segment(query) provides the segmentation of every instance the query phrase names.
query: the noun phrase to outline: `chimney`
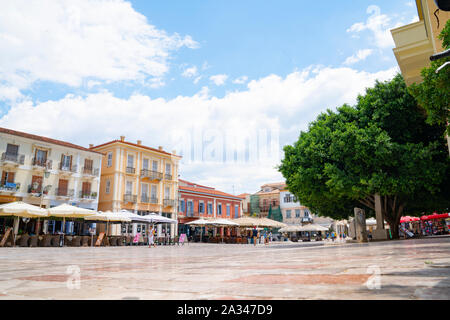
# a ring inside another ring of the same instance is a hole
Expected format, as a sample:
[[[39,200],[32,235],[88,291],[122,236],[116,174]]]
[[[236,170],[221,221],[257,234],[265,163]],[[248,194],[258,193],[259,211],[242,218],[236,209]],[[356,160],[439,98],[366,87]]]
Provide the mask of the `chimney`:
[[[142,141],[141,140],[137,140],[137,145],[141,145],[142,143]]]
[[[163,151],[163,147],[161,146],[160,146],[157,148],[161,151]]]
[[[123,142],[125,140],[125,136],[120,136],[120,140]]]
[[[89,148],[93,148],[94,145],[93,144],[89,144]]]

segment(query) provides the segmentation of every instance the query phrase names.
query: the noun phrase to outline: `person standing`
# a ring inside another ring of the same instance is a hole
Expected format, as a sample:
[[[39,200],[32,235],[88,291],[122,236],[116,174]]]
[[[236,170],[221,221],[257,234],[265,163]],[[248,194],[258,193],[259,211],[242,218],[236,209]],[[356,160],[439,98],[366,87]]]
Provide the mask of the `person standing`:
[[[254,246],[256,246],[256,244],[258,236],[258,231],[256,227],[257,226],[255,226],[252,232],[253,238]]]
[[[155,233],[153,226],[149,229],[149,248],[153,246],[156,247],[156,245],[154,241],[154,237]]]

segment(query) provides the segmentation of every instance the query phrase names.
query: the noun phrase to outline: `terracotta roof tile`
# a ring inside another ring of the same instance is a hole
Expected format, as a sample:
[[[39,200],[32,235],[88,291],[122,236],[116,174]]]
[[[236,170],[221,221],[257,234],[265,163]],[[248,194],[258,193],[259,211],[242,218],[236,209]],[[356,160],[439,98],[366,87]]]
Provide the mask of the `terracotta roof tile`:
[[[208,189],[191,187],[181,186],[179,186],[179,190],[182,192],[183,191],[189,191],[203,193],[211,195],[230,197],[234,198],[237,200],[241,200],[240,198],[234,195],[226,193],[221,191]]]
[[[41,136],[22,132],[4,128],[0,127],[0,132],[3,133],[9,134],[26,138],[54,144],[70,148],[72,148],[103,155],[103,153],[96,151],[77,145],[67,142]]]

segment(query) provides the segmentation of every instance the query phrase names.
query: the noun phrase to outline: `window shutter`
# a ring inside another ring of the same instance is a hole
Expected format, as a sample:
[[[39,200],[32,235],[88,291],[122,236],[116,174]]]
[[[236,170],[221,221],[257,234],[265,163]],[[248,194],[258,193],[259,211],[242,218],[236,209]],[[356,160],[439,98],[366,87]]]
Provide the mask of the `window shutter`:
[[[2,172],[1,185],[3,185],[7,182],[6,179],[6,173],[8,172],[4,171]]]
[[[72,156],[71,154],[70,159],[69,168],[72,169]]]
[[[9,172],[8,175],[8,180],[7,182],[11,183],[15,183],[14,182],[15,173],[13,172]]]

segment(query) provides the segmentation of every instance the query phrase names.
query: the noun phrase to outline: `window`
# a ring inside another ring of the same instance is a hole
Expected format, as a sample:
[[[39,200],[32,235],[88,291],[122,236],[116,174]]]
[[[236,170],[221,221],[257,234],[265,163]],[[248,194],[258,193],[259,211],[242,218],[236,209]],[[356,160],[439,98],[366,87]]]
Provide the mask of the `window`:
[[[235,218],[238,218],[239,216],[239,205],[235,205]]]
[[[126,188],[125,193],[129,195],[132,194],[133,186],[133,182],[131,181],[126,181]]]
[[[207,208],[207,213],[210,215],[214,214],[213,213],[213,205],[212,203],[208,203]]]
[[[230,204],[227,204],[226,207],[226,215],[229,216],[231,215],[231,208]]]
[[[217,207],[217,215],[221,215],[222,213],[222,204],[219,203]]]
[[[295,217],[298,218],[300,217],[300,209],[295,209]]]
[[[187,204],[188,204],[187,211],[187,216],[193,216],[193,208],[194,206],[193,201],[189,200]]]
[[[134,167],[134,156],[132,155],[128,155],[127,158],[127,167],[132,168]]]
[[[204,213],[204,203],[205,202],[201,201],[199,203],[199,213]]]
[[[85,159],[84,165],[85,169],[90,170],[94,169],[93,168],[93,160],[91,159]]]
[[[157,198],[157,186],[153,185],[151,187],[151,198],[154,200],[158,199]]]
[[[106,194],[109,194],[110,192],[111,182],[108,178],[108,180],[106,180],[106,191],[105,189]]]
[[[42,166],[45,165],[47,158],[47,151],[43,150],[37,149],[35,155],[35,164],[42,165]]]
[[[291,210],[286,210],[286,218],[291,218]]]
[[[39,193],[41,192],[42,184],[42,179],[44,179],[40,176],[32,176],[31,193]]]
[[[167,162],[166,167],[165,173],[167,174],[171,174],[171,165],[172,164],[168,163]]]
[[[158,161],[153,160],[152,163],[152,170],[154,171],[158,171]]]
[[[182,212],[186,212],[185,203],[186,202],[182,199],[180,202],[180,211]]]
[[[8,172],[4,171],[3,170],[2,175],[0,186],[3,186],[7,184],[5,183],[14,183],[14,179],[15,173],[13,172]]]
[[[284,198],[284,202],[287,203],[288,203],[292,202],[292,198],[290,194],[288,193],[287,193]]]
[[[58,195],[67,195],[68,191],[68,180],[60,179],[59,178],[58,187]]]
[[[65,155],[63,154],[61,158],[61,169],[65,170],[69,170],[71,168],[72,156]]]
[[[82,185],[82,195],[89,195],[90,197],[91,191],[91,183],[89,182],[83,182]]]
[[[304,217],[310,217],[310,212],[308,210],[304,210]]]
[[[18,155],[18,150],[19,146],[18,145],[8,144],[7,143],[6,153],[7,155],[11,155],[15,156]]]
[[[148,184],[141,184],[141,199],[146,199],[144,200],[148,199]]]
[[[144,158],[143,161],[143,168],[144,170],[148,170],[149,168],[149,159]]]
[[[165,187],[165,199],[170,199],[170,187]]]
[[[107,157],[107,167],[111,167],[112,165],[113,154],[112,152],[108,152]]]

